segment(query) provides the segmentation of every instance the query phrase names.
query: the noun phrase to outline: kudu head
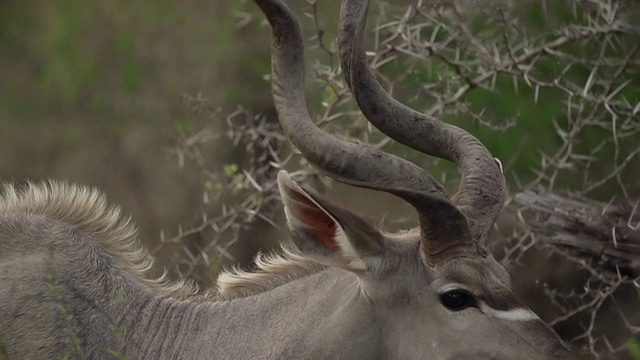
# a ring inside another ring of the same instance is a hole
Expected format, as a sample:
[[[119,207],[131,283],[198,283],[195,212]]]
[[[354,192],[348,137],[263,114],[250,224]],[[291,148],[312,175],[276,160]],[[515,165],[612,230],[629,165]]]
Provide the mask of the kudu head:
[[[299,26],[282,0],[255,0],[266,16],[272,28],[272,92],[279,119],[285,132],[293,144],[314,167],[337,181],[352,185],[391,193],[408,202],[418,212],[419,228],[408,232],[394,235],[383,233],[352,213],[331,203],[309,189],[304,188],[282,171],[278,177],[291,237],[303,254],[322,264],[343,269],[357,277],[361,295],[373,305],[384,341],[369,345],[378,348],[384,359],[565,359],[571,356],[562,340],[513,294],[508,273],[487,251],[486,238],[501,208],[505,184],[500,165],[478,139],[461,129],[416,112],[397,102],[386,93],[368,69],[363,37],[369,0],[342,0],[339,34],[340,60],[347,84],[365,117],[379,130],[395,140],[424,153],[452,161],[458,165],[462,174],[458,193],[450,199],[442,186],[423,169],[396,156],[333,137],[315,126],[310,117],[304,97],[303,45]]]

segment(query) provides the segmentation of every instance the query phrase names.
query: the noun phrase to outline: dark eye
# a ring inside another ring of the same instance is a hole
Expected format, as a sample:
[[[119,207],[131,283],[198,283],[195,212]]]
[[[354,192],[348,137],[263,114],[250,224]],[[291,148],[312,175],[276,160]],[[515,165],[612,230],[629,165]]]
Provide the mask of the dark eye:
[[[443,305],[447,308],[452,311],[460,311],[469,307],[476,306],[476,299],[469,291],[461,289],[454,289],[449,291],[445,292],[440,295],[440,300]]]

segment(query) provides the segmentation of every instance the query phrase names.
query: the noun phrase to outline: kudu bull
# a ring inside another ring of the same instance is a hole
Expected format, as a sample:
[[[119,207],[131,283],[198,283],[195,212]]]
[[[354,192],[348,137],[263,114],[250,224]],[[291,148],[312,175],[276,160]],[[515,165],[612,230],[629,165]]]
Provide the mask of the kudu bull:
[[[398,157],[330,136],[312,124],[304,99],[303,47],[299,26],[282,0],[255,0],[272,26],[272,92],[278,116],[287,136],[313,166],[337,181],[395,194],[417,209],[419,228],[397,235],[386,234],[296,182],[283,172],[277,176],[293,246],[284,249],[283,255],[258,258],[256,273],[228,272],[221,274],[216,295],[195,295],[187,285],[144,277],[152,261],[148,253],[140,248],[131,225],[94,190],[53,182],[21,188],[6,186],[0,205],[0,355],[13,359],[94,358],[195,359],[567,359],[570,353],[554,331],[521,303],[511,291],[508,274],[486,249],[486,239],[501,207],[504,181],[499,165],[479,141],[465,131],[412,111],[389,97],[368,70],[363,39],[368,2],[364,0],[343,0],[340,19],[340,57],[347,84],[365,117],[381,131],[396,140],[422,152],[453,161],[462,169],[459,193],[451,201],[443,189],[426,171]]]

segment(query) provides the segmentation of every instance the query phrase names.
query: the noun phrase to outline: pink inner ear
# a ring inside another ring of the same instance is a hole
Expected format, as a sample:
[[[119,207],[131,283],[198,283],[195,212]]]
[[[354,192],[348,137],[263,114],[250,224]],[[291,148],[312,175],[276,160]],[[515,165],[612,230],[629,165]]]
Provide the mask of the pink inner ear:
[[[337,225],[331,217],[316,204],[304,195],[292,189],[287,189],[287,194],[291,200],[289,204],[292,211],[303,227],[309,234],[320,241],[324,247],[331,249],[337,249],[339,246],[335,239]]]

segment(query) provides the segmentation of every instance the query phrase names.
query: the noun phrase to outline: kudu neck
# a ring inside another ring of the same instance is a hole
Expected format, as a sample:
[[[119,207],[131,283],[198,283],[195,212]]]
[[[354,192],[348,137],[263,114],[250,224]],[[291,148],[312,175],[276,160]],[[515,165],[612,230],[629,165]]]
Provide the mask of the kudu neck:
[[[163,295],[153,295],[148,292],[129,301],[118,304],[113,304],[114,308],[117,313],[119,333],[125,338],[124,355],[128,358],[183,358],[187,354],[185,350],[196,336],[196,331],[188,326],[195,321],[193,317],[196,312],[197,302],[193,300],[183,300]]]
[[[184,318],[186,329],[199,329],[193,332],[196,338],[189,341],[206,342],[216,349],[225,349],[215,355],[217,359],[247,359],[251,358],[272,359],[294,359],[333,358],[337,355],[346,355],[342,358],[361,358],[362,348],[341,348],[345,343],[342,339],[357,336],[364,339],[376,336],[369,333],[379,328],[373,324],[374,318],[368,311],[373,311],[358,287],[358,280],[354,275],[338,269],[330,269],[292,281],[266,292],[246,297],[220,302],[208,302],[194,303],[190,305],[189,316]],[[212,354],[199,354],[191,353],[191,358],[210,358]],[[375,347],[371,346],[364,351],[374,351]]]

